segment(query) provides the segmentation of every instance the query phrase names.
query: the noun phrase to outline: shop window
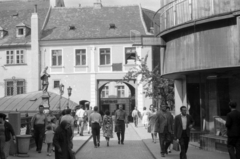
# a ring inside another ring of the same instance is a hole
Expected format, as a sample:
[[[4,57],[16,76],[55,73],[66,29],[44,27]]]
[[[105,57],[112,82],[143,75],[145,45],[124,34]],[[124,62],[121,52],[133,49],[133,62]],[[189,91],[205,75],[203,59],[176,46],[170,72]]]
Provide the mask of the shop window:
[[[75,59],[76,61],[75,62],[76,66],[82,66],[86,65],[86,49],[76,49],[75,52]]]
[[[5,80],[5,96],[11,96],[19,94],[24,94],[26,92],[25,89],[25,80],[16,79],[14,80]]]
[[[134,47],[129,47],[125,48],[125,63],[128,64],[135,64],[136,58],[136,48]]]
[[[111,63],[111,59],[110,61],[111,56],[110,52],[110,48],[104,48],[100,49],[100,65],[110,65]]]
[[[62,66],[62,50],[52,50],[52,66]]]

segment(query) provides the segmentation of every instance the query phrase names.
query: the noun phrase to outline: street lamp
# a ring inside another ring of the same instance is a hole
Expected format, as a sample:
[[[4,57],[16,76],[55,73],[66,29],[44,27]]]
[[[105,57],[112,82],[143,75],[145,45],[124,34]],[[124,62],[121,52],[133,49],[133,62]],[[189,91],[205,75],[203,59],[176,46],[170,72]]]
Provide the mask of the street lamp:
[[[68,98],[67,109],[69,109],[69,102],[72,91],[72,89],[69,85],[69,88],[67,88],[68,92]]]
[[[59,86],[60,96],[59,105],[59,109],[61,112],[61,102],[62,96],[64,93],[64,86],[65,85],[61,84]]]

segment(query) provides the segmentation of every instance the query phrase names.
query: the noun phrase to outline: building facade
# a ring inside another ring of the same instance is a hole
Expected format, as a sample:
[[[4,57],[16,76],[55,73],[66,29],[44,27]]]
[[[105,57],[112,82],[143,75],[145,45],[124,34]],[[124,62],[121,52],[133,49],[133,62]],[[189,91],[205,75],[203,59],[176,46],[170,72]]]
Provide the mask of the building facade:
[[[240,110],[239,89],[240,84],[239,77],[239,61],[240,39],[239,15],[240,3],[236,0],[207,0],[203,1],[191,0],[183,0],[181,1],[161,1],[162,7],[159,11],[160,19],[160,26],[156,35],[161,38],[163,47],[161,49],[161,72],[163,77],[169,78],[175,80],[175,113],[179,115],[181,106],[184,105],[188,107],[190,113],[193,117],[195,121],[195,125],[194,130],[200,134],[208,134],[200,136],[200,142],[203,149],[218,151],[227,151],[226,142],[226,129],[224,125],[226,116],[230,110],[228,106],[229,101],[236,101],[238,104],[238,110]]]
[[[0,96],[5,96],[18,94],[41,90],[40,72],[47,66],[50,75],[48,91],[59,94],[59,85],[62,84],[66,87],[63,96],[68,97],[67,87],[72,86],[72,91],[71,100],[78,103],[81,99],[90,101],[92,106],[99,105],[101,110],[101,100],[104,89],[110,86],[118,88],[114,98],[119,98],[115,104],[111,104],[114,108],[123,103],[121,97],[124,89],[124,98],[129,99],[127,111],[129,114],[135,105],[141,110],[145,106],[149,106],[153,100],[144,97],[142,84],[138,84],[138,78],[128,82],[121,81],[129,69],[137,66],[136,56],[142,57],[149,56],[147,63],[151,70],[152,46],[132,46],[137,41],[132,39],[132,32],[136,33],[140,36],[153,36],[149,23],[152,20],[141,6],[104,6],[100,3],[94,3],[93,7],[77,8],[70,8],[64,7],[64,1],[44,1],[38,2],[38,8],[33,11],[34,1],[31,2],[32,9],[27,10],[24,8],[18,12],[18,17],[22,16],[22,19],[18,18],[16,22],[10,18],[9,21],[14,25],[11,34],[10,32],[0,39],[1,59],[0,63],[2,67],[0,80],[3,88],[0,92]],[[9,18],[8,16],[3,16],[1,26],[3,30],[9,30],[5,24],[3,18]],[[8,42],[10,36],[18,42]],[[25,37],[17,37],[16,34],[19,35],[25,34]],[[7,5],[12,2],[2,2],[2,4]],[[43,3],[49,4],[43,7]],[[26,15],[20,13],[26,11]],[[24,85],[22,88],[20,84]]]

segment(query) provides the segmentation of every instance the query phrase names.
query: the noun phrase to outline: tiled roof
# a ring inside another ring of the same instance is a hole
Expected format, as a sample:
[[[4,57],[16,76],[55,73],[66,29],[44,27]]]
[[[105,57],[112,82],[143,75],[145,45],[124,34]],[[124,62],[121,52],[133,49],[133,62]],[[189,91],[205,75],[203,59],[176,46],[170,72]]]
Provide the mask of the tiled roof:
[[[0,112],[10,112],[15,111],[17,110],[19,112],[34,112],[38,111],[38,106],[41,104],[42,100],[42,91],[36,91],[38,92],[33,92],[25,94],[22,94],[14,96],[9,96],[1,98],[0,99]],[[50,96],[49,101],[50,109],[54,111],[59,109],[59,102],[60,96],[57,94],[50,92],[49,93]],[[67,105],[68,99],[64,97],[62,97],[61,102],[61,107],[62,109]],[[69,101],[69,107],[71,108],[75,108],[78,104],[70,100]]]
[[[141,16],[139,6],[134,6],[109,7],[102,6],[104,7],[100,9],[86,8],[53,8],[49,19],[48,23],[43,31],[42,40],[50,40],[71,39],[97,38],[125,37],[130,37],[130,30],[136,30],[142,34],[142,35],[146,35],[143,24],[141,20]],[[109,29],[110,24],[115,24],[116,28],[114,29]],[[75,26],[76,30],[69,30],[69,26]]]
[[[154,19],[154,20],[153,22],[153,18],[155,13],[155,12],[148,9],[144,9],[143,7],[142,11],[143,13],[143,17],[149,32],[150,32],[150,27],[154,26],[153,25],[153,23],[157,24],[158,26],[160,23],[160,19],[158,14],[154,16],[156,16]]]
[[[1,45],[22,44],[29,43],[30,41],[30,35],[20,38],[16,38],[16,27],[17,25],[22,23],[29,27],[31,26],[30,24],[31,14],[33,13],[34,9],[34,5],[37,4],[38,6],[38,13],[40,26],[42,26],[42,25],[44,21],[48,10],[49,3],[48,1],[38,0],[40,1],[22,2],[18,1],[14,2],[10,1],[11,2],[0,2],[0,24],[2,28],[8,32],[8,34],[2,39],[0,39],[0,47]]]

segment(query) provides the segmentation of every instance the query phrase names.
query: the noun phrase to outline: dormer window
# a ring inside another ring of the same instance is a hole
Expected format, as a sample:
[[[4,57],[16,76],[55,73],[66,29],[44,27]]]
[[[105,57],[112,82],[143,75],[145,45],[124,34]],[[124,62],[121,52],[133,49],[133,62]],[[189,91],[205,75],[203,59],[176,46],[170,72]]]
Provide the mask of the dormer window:
[[[6,29],[5,31],[0,25],[0,38],[3,38],[7,33]]]
[[[28,28],[26,24],[22,23],[21,23],[17,25],[16,28],[16,37],[20,37],[18,38],[22,37],[26,37],[30,32],[30,28],[29,27]]]

